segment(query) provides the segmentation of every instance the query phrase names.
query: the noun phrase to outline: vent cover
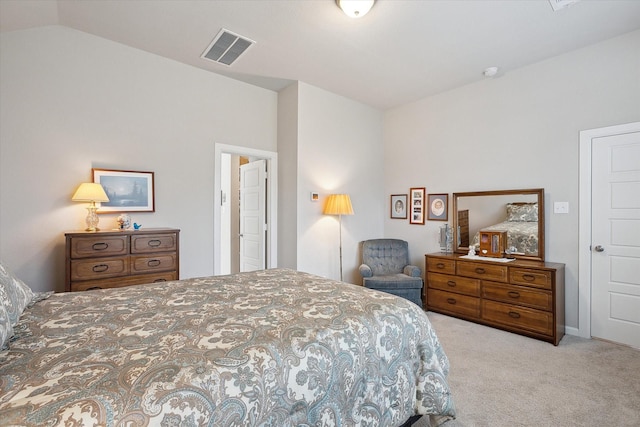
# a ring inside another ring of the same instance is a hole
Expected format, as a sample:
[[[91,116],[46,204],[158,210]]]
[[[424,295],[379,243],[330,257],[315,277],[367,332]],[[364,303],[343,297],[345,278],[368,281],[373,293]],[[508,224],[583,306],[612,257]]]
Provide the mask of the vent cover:
[[[229,66],[235,62],[245,51],[255,43],[254,41],[234,33],[223,28],[217,35],[201,56],[203,58],[222,64]]]

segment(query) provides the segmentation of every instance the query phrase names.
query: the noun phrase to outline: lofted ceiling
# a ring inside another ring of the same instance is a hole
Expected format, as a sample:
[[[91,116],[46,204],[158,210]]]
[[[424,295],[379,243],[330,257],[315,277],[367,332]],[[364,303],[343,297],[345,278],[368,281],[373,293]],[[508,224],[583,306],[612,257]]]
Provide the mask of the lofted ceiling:
[[[381,109],[391,108],[483,79],[483,69],[493,66],[501,67],[496,78],[518,68],[640,28],[640,0],[585,0],[555,12],[547,0],[444,0],[378,0],[368,15],[358,19],[347,18],[332,0],[0,0],[0,32],[11,31],[46,25],[63,25],[184,63],[276,91],[298,80]],[[222,27],[257,42],[229,67],[200,58]]]

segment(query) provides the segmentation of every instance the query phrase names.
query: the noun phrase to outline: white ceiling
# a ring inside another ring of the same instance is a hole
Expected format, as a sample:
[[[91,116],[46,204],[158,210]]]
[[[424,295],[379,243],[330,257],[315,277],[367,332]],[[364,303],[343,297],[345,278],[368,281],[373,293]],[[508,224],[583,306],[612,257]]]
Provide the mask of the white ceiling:
[[[547,0],[452,1],[422,0],[378,0],[368,15],[359,19],[352,19],[343,14],[333,0],[84,0],[0,0],[0,31],[10,31],[45,25],[64,25],[178,61],[274,90],[279,90],[293,81],[298,80],[382,109],[394,107],[483,79],[482,71],[489,66],[500,66],[499,76],[512,70],[640,28],[640,0],[584,0],[555,13]],[[203,60],[200,56],[222,27],[256,41],[255,45],[230,67]]]

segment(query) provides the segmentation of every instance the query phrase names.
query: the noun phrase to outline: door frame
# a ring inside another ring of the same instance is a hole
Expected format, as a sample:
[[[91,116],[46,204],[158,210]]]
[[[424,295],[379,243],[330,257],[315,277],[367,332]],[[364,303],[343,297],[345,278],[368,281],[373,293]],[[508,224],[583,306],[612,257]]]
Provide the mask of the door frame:
[[[592,214],[591,210],[592,198],[592,154],[593,140],[596,138],[616,135],[640,131],[640,122],[634,122],[625,124],[580,131],[579,149],[579,238],[578,305],[578,327],[576,335],[587,338],[591,338],[591,273],[592,269],[591,258],[591,242]]]
[[[222,189],[221,184],[221,157],[222,153],[261,158],[266,160],[267,164],[267,176],[268,180],[266,201],[267,205],[267,239],[266,243],[267,253],[267,268],[273,268],[277,267],[277,207],[278,203],[277,180],[277,153],[269,151],[261,150],[238,146],[215,143],[214,174],[214,233],[213,240],[214,244],[213,253],[213,275],[219,275],[221,270],[221,193]]]

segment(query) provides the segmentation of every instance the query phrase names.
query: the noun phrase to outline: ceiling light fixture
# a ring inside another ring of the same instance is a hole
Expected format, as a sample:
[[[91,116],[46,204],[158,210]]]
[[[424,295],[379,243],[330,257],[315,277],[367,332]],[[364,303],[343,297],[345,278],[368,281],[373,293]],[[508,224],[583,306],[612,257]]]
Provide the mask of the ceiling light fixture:
[[[346,15],[352,18],[359,18],[367,14],[373,6],[375,0],[335,0],[337,5],[339,6]]]

